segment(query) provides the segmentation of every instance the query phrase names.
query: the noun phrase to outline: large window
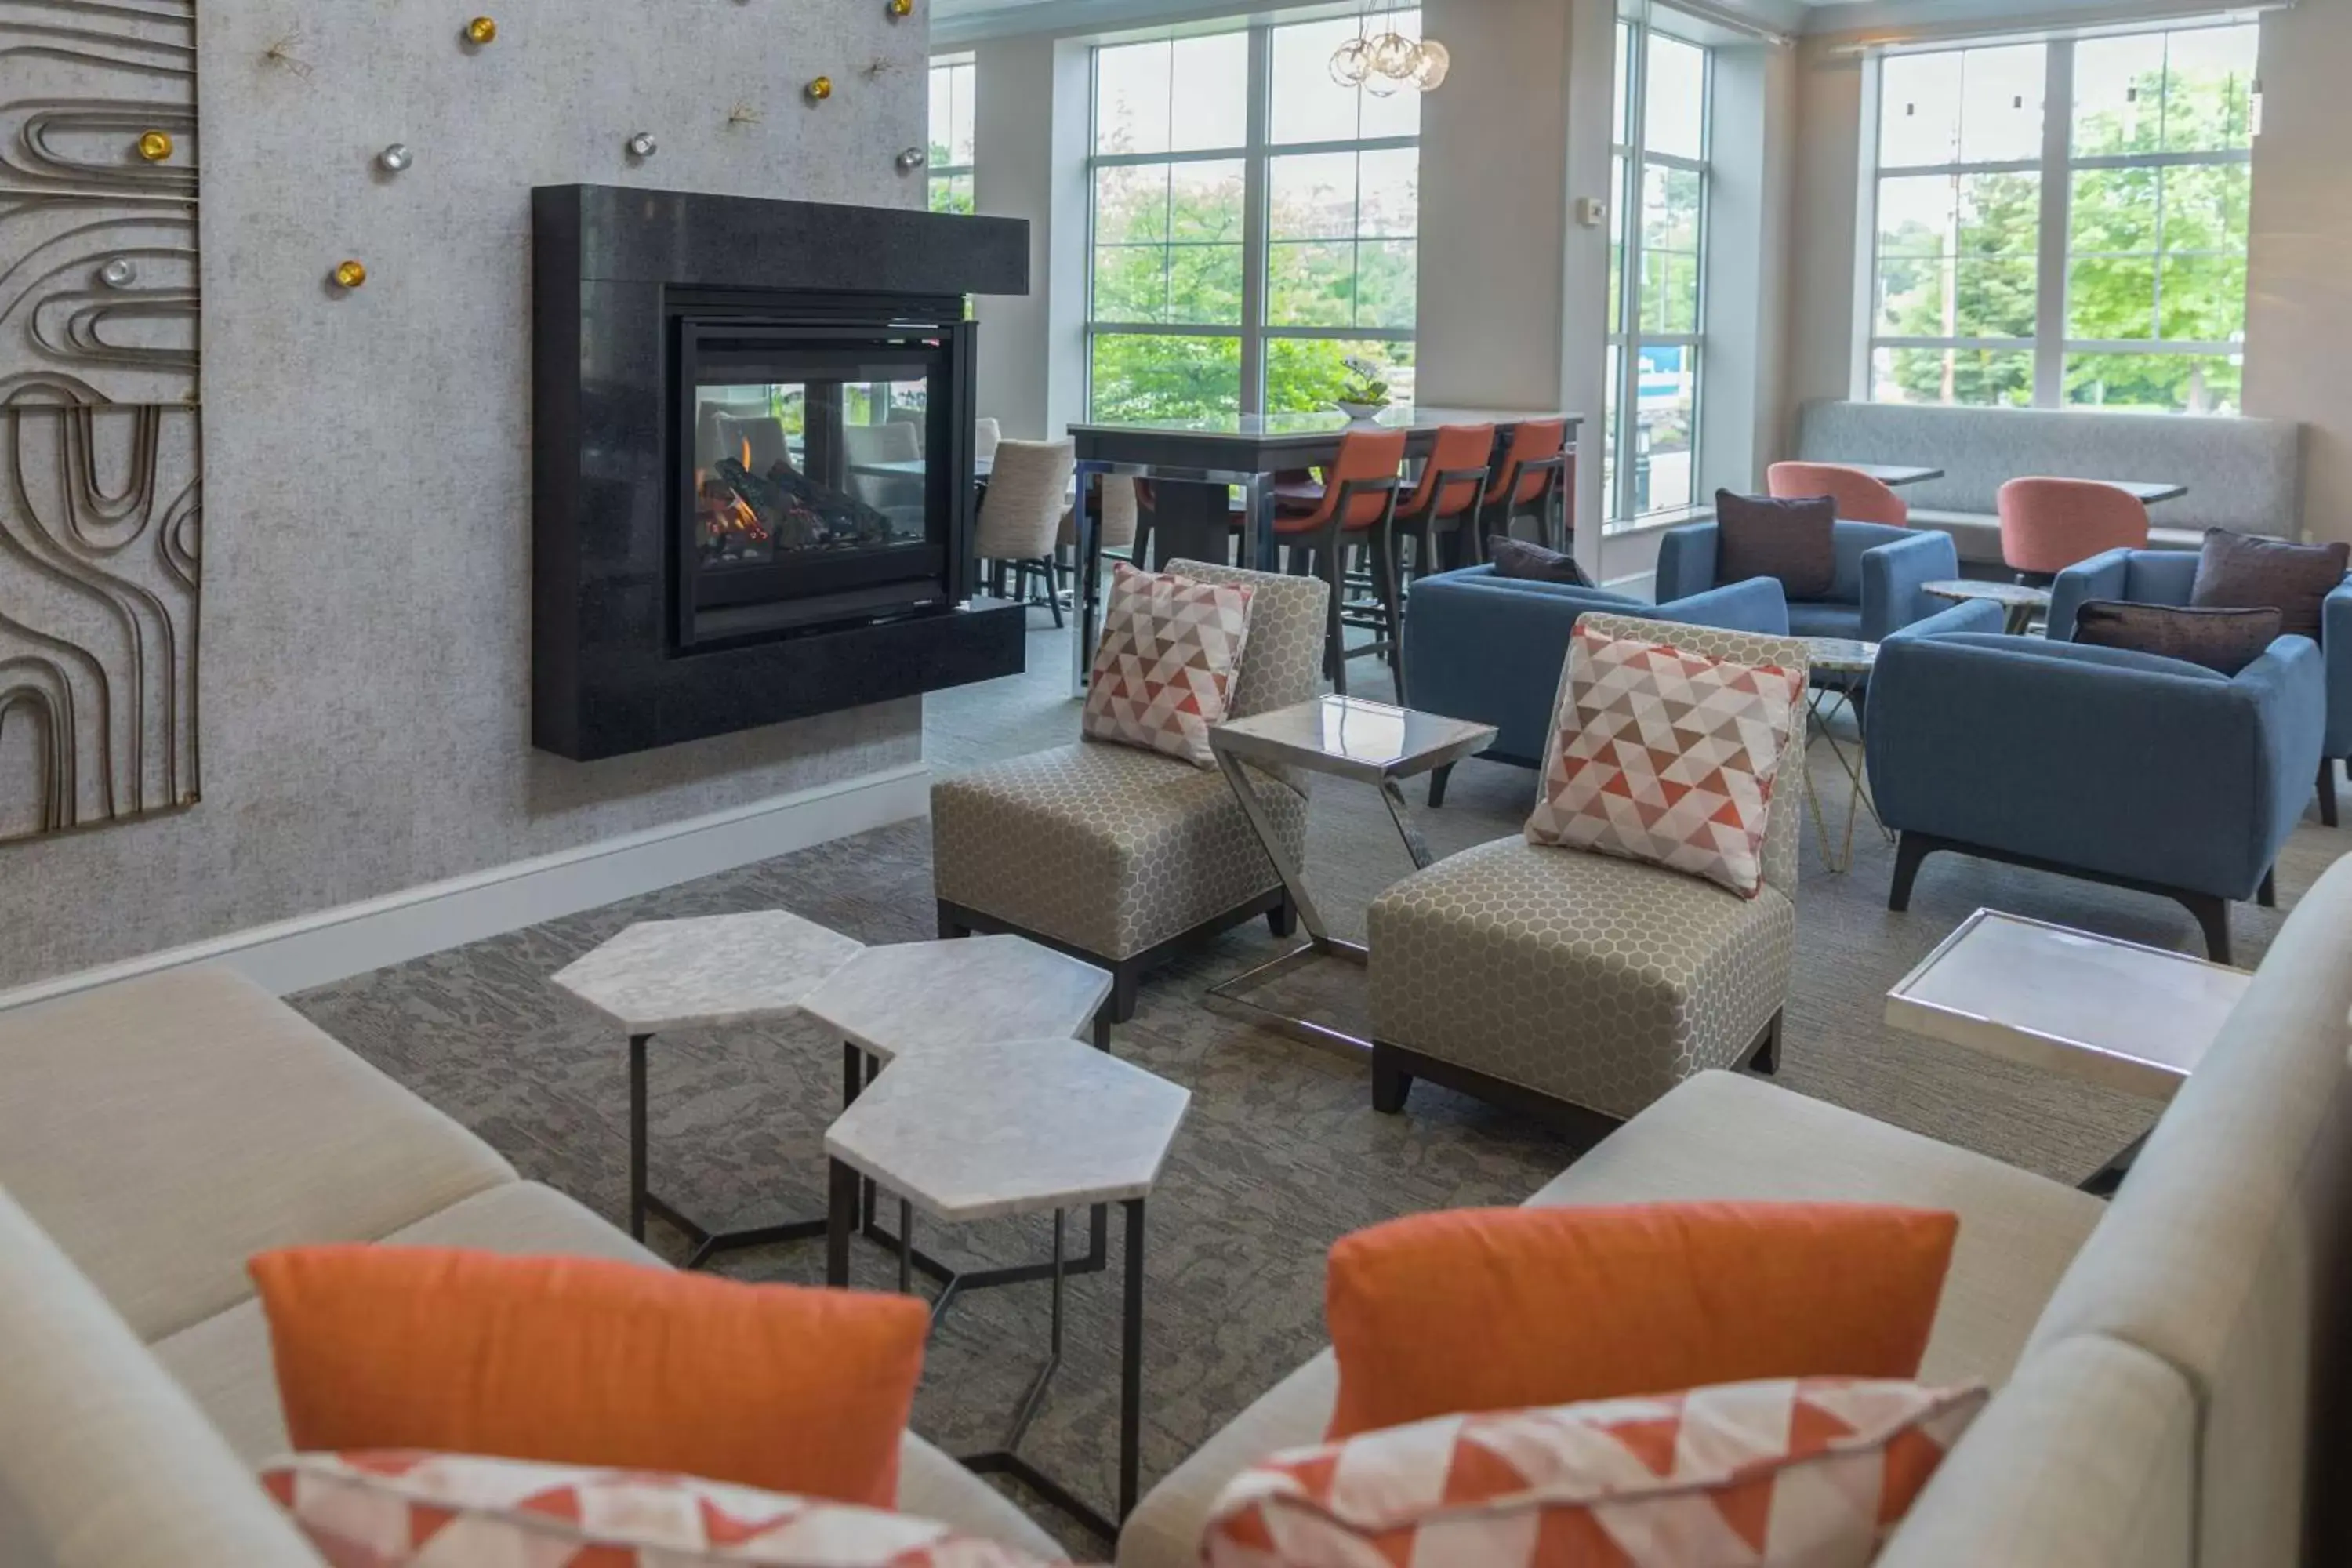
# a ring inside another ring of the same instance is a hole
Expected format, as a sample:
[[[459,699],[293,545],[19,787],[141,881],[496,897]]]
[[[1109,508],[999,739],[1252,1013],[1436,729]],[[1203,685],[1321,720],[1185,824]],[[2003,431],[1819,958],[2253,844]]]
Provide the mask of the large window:
[[[929,195],[930,211],[969,215],[974,211],[973,174],[976,120],[976,67],[969,55],[934,58],[929,70]]]
[[[1892,56],[1881,62],[1870,395],[1881,401],[2236,412],[2240,395],[2257,26],[2250,24]]]
[[[1706,50],[1640,24],[1620,21],[1617,29],[1613,223],[1602,460],[1604,508],[1610,528],[1628,527],[1643,516],[1687,508],[1695,502],[1695,464],[1701,413],[1710,61]]]
[[[1101,419],[1186,418],[1221,413],[1313,410],[1340,393],[1352,360],[1379,366],[1398,397],[1411,395],[1417,269],[1419,95],[1407,91],[1385,97],[1338,85],[1328,71],[1330,53],[1360,26],[1346,18],[1106,47],[1096,50],[1089,389],[1091,416]],[[1417,12],[1397,15],[1399,30],[1417,31]]]

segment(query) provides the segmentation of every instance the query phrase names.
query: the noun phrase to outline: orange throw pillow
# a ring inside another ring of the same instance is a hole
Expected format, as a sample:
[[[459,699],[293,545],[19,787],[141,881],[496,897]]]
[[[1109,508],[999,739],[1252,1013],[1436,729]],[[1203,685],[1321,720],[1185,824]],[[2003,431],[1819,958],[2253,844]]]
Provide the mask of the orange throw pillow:
[[[1958,1223],[1951,1213],[1843,1205],[1698,1203],[1618,1206],[1445,1211],[1400,1219],[1345,1237],[1330,1252],[1326,1314],[1340,1374],[1329,1439],[1453,1414],[1544,1406],[1765,1379],[1839,1376],[1913,1379],[1929,1336]]]
[[[248,1262],[269,1324],[284,1417],[297,1450],[426,1449],[576,1465],[671,1471],[756,1488],[887,1509],[896,1507],[899,1446],[921,1369],[929,1312],[912,1299],[782,1286],[759,1286],[613,1261],[376,1246],[326,1246],[266,1252]]]

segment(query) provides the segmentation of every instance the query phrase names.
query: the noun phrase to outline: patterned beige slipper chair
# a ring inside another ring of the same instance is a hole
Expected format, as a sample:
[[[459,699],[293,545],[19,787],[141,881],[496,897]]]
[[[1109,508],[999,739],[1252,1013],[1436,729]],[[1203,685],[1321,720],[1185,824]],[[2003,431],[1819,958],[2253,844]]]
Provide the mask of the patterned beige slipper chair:
[[[1113,1020],[1131,1018],[1140,976],[1186,944],[1264,914],[1277,935],[1288,935],[1295,919],[1276,871],[1220,772],[1132,746],[1083,739],[1070,745],[973,770],[933,784],[934,885],[940,935],[1013,931],[1083,957],[1114,973]],[[1319,581],[1178,560],[1168,570],[1201,581],[1253,584],[1256,591],[1231,711],[1238,719],[1305,701],[1318,694],[1327,590]],[[1304,852],[1306,780],[1252,770],[1261,800],[1295,864]]]
[[[1699,1071],[1744,1064],[1775,1071],[1792,966],[1805,734],[1801,703],[1783,757],[1763,847],[1764,886],[1751,900],[1703,879],[1643,862],[1508,837],[1444,859],[1390,888],[1369,910],[1375,1109],[1401,1112],[1416,1078],[1533,1113],[1580,1133],[1630,1118]],[[1808,647],[1799,640],[1593,614],[1580,624],[1606,635],[1666,642],[1704,656],[1808,670]],[[1570,698],[1564,673],[1554,715],[1558,725]]]

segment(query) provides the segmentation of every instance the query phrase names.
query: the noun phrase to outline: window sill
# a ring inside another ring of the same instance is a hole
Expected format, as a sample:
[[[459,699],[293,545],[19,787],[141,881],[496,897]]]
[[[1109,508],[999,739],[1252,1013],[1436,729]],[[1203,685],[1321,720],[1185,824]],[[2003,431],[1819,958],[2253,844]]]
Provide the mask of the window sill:
[[[1603,523],[1602,536],[1604,541],[1626,539],[1694,522],[1711,521],[1715,515],[1712,507],[1693,506],[1682,509],[1644,515],[1637,519]]]

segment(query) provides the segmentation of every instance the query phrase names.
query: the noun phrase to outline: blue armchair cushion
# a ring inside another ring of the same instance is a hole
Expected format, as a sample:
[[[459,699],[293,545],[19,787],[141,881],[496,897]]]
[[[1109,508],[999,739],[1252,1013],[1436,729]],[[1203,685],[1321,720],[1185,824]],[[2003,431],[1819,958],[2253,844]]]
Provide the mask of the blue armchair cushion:
[[[2352,542],[2305,545],[2210,529],[2206,534],[2189,602],[2198,607],[2275,607],[2281,612],[2283,632],[2320,639],[2322,633],[2322,605],[2352,568]]]
[[[1864,638],[1864,613],[1860,605],[1829,601],[1791,602],[1788,608],[1790,636],[1805,637]]]
[[[1590,589],[1595,586],[1571,554],[1555,551],[1536,543],[1504,535],[1489,535],[1486,541],[1487,554],[1497,579],[1544,582]]]
[[[2072,640],[2079,644],[2138,650],[2180,659],[2231,677],[2262,656],[2281,632],[2281,614],[2276,608],[2200,608],[2134,604],[2123,601],[2090,600],[2078,606]]]
[[[1728,583],[1766,576],[1779,580],[1790,601],[1831,598],[1838,578],[1835,502],[1832,498],[1776,499],[1740,496],[1727,490],[1716,492],[1717,539],[1717,580]]]

